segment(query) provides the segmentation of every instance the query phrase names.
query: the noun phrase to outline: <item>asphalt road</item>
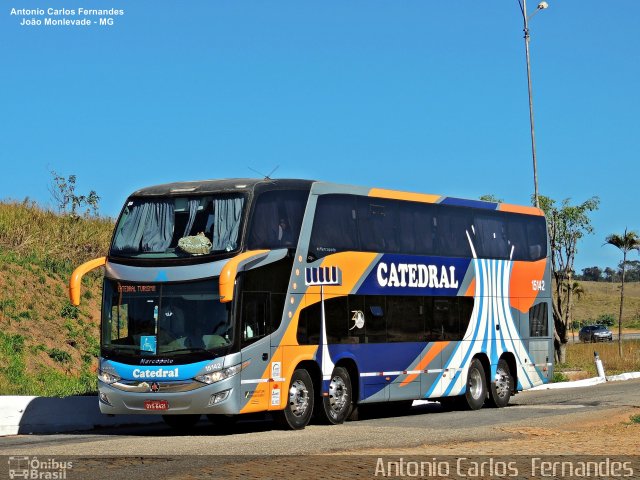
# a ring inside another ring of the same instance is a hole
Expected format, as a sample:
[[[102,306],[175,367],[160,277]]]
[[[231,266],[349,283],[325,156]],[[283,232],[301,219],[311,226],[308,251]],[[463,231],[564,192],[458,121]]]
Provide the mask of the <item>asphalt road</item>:
[[[572,415],[578,420],[606,414],[608,409],[625,406],[640,406],[640,379],[598,385],[594,387],[523,392],[512,398],[510,405],[503,409],[484,408],[478,411],[462,412],[444,412],[437,403],[415,406],[400,416],[389,416],[396,413],[387,407],[381,412],[369,412],[369,418],[336,426],[311,425],[301,431],[281,431],[267,418],[253,418],[240,421],[232,429],[222,430],[208,423],[205,417],[190,433],[179,435],[164,425],[104,429],[86,433],[43,435],[29,435],[0,438],[0,455],[153,455],[305,455],[349,452],[354,453],[366,452],[372,449],[394,449],[482,439],[498,440],[507,436],[501,427],[538,426],[552,428],[556,421],[566,422],[566,417]]]
[[[376,473],[386,449],[385,461],[404,460],[423,465],[451,466],[451,472],[443,475],[421,473],[420,477],[439,477],[468,480],[470,474],[455,474],[460,456],[411,455],[408,449],[421,446],[423,452],[455,443],[464,445],[468,440],[469,450],[480,441],[495,440],[508,447],[495,453],[503,456],[479,457],[471,450],[462,460],[473,467],[474,462],[516,462],[520,478],[531,478],[531,457],[519,456],[517,450],[508,448],[512,431],[521,427],[542,427],[549,432],[570,422],[588,421],[630,407],[640,407],[640,380],[603,384],[587,388],[522,392],[515,397],[506,409],[483,409],[475,412],[444,412],[437,403],[415,406],[397,417],[388,405],[380,412],[369,412],[367,418],[337,426],[311,425],[301,431],[280,431],[269,418],[245,418],[228,431],[222,431],[203,419],[190,434],[179,435],[162,425],[104,429],[87,433],[44,435],[28,435],[0,438],[0,475],[7,477],[37,478],[110,480],[167,479],[184,480],[229,478],[234,479],[344,479],[378,478]],[[632,460],[634,472],[640,472],[640,457],[626,457],[623,461]],[[27,464],[31,470],[15,470],[16,466]],[[505,478],[500,475],[481,478]],[[577,457],[563,457],[577,462]],[[558,457],[545,457],[554,462]]]

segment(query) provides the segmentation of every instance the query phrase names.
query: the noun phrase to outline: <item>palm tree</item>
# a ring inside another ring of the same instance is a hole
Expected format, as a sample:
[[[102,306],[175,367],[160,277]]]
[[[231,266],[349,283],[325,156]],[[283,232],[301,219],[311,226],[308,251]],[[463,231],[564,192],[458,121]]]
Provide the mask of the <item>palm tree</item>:
[[[631,250],[638,250],[640,253],[640,237],[637,232],[633,231],[628,232],[626,228],[623,235],[616,234],[612,234],[606,237],[605,245],[608,244],[612,245],[618,248],[623,252],[623,256],[621,278],[621,295],[619,315],[618,330],[619,335],[618,340],[620,358],[622,355],[622,346],[621,342],[622,338],[622,321],[624,298],[624,291],[625,271],[627,255]]]
[[[572,335],[572,339],[575,343],[575,336],[574,323],[572,318],[573,298],[580,299],[584,296],[586,292],[582,286],[577,281],[573,281],[571,285],[565,282],[562,286],[562,290],[565,291],[571,290],[572,296],[569,298],[572,298],[572,303],[569,307],[567,316],[568,320],[568,325],[571,325]]]

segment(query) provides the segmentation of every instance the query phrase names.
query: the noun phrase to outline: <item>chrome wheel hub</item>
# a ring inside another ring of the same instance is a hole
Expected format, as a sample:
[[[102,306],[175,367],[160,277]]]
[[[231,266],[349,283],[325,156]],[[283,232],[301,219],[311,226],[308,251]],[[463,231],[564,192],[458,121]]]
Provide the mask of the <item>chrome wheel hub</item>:
[[[330,406],[333,411],[337,413],[341,412],[349,401],[349,397],[347,389],[343,379],[338,376],[334,376],[331,380],[329,387],[329,400]]]
[[[473,399],[479,399],[483,393],[482,382],[480,372],[476,369],[472,369],[469,373],[468,384],[468,388]]]
[[[495,386],[496,394],[501,398],[507,397],[511,389],[510,382],[510,378],[508,373],[502,368],[498,368],[496,372],[495,381]]]
[[[309,393],[305,384],[300,380],[296,380],[291,386],[289,392],[289,405],[294,416],[299,417],[304,416],[309,406]]]

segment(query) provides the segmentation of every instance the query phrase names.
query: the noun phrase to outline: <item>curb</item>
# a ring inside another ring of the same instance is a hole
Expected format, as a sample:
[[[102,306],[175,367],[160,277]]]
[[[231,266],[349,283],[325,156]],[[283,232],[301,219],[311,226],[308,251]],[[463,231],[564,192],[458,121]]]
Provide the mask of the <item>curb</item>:
[[[159,415],[122,415],[110,416],[100,413],[97,396],[74,396],[59,398],[28,396],[0,396],[0,436],[40,433],[55,433],[86,430],[91,430],[97,427],[131,425],[157,423],[163,421]]]
[[[554,389],[579,388],[591,386],[613,381],[622,381],[640,378],[640,372],[629,372],[613,376],[597,377],[575,381],[554,383],[541,385],[527,390],[528,391],[534,391]]]
[[[158,415],[120,415],[110,416],[100,413],[97,396],[75,396],[59,398],[28,396],[0,396],[0,436],[4,436],[24,434],[44,434],[91,430],[97,427],[124,426],[160,423],[163,419]],[[604,378],[598,377],[570,382],[564,382],[542,385],[532,388],[526,391],[587,387],[611,381],[622,381],[640,378],[640,372],[632,372]],[[430,403],[429,401],[420,400],[414,401],[413,405]]]

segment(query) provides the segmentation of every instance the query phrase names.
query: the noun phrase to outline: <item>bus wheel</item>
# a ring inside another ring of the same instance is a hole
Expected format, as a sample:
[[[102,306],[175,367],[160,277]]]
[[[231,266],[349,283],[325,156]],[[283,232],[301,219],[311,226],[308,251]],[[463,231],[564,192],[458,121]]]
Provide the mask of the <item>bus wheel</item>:
[[[187,414],[183,415],[161,415],[165,423],[174,429],[183,431],[188,430],[195,426],[200,419],[201,415],[199,414]]]
[[[508,403],[511,396],[513,385],[513,381],[508,364],[504,359],[500,359],[497,367],[495,380],[491,382],[490,387],[489,405],[498,408],[505,407]]]
[[[351,383],[349,375],[346,369],[342,367],[336,367],[332,372],[329,384],[329,395],[322,398],[322,410],[321,415],[325,423],[334,424],[341,424],[348,418],[352,411],[353,407],[353,399]]]
[[[480,409],[483,405],[487,396],[486,379],[484,369],[480,361],[475,357],[471,362],[467,374],[467,380],[465,397],[467,409],[476,410]]]
[[[309,422],[313,412],[314,402],[314,393],[312,380],[308,372],[303,369],[298,369],[293,372],[287,396],[287,404],[283,411],[278,412],[276,416],[278,421],[284,428],[296,430],[304,428]]]

